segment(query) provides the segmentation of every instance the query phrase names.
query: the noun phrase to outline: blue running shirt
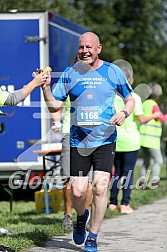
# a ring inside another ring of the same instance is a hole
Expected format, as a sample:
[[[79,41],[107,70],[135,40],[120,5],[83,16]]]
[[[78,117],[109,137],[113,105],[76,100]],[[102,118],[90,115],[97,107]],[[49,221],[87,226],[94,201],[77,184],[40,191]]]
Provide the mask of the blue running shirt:
[[[65,101],[69,94],[71,106],[70,113],[71,113],[70,124],[70,144],[72,147],[87,148],[92,148],[115,142],[117,137],[116,130],[116,126],[111,124],[110,121],[111,117],[115,114],[114,103],[114,99],[117,92],[122,98],[128,97],[132,91],[132,89],[119,67],[108,62],[103,62],[102,66],[95,70],[89,70],[85,68],[83,63],[80,61],[69,67],[66,68],[52,92],[55,99]]]

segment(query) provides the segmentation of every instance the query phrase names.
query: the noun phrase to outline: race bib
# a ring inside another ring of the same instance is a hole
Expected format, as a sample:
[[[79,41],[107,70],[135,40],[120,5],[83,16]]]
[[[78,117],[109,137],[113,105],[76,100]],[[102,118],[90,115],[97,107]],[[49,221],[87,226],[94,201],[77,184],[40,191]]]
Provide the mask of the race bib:
[[[77,109],[77,124],[80,125],[98,125],[102,124],[101,120],[100,115],[102,112],[102,107],[100,106],[89,106],[91,107],[87,106],[87,107],[82,106],[78,106]]]

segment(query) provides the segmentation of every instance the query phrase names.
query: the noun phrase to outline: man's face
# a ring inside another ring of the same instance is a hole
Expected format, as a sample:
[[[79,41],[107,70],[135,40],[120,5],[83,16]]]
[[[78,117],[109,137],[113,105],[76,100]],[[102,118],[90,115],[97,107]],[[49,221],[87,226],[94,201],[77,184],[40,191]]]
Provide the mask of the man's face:
[[[98,58],[98,55],[101,51],[101,44],[99,44],[96,38],[90,35],[82,35],[79,41],[78,55],[80,60],[82,60],[82,62],[86,64],[90,64],[92,67]]]

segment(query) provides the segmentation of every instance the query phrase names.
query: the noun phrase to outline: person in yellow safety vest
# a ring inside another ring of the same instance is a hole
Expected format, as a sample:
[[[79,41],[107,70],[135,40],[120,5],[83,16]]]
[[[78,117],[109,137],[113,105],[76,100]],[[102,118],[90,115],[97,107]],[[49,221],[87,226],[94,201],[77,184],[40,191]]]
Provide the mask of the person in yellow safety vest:
[[[143,111],[142,104],[142,100],[140,96],[134,91],[132,95],[135,100],[135,107],[133,111],[130,116],[128,116],[123,124],[117,128],[117,139],[115,155],[114,162],[114,172],[112,175],[110,186],[110,194],[108,207],[111,212],[118,210],[124,214],[128,214],[133,213],[133,209],[130,204],[132,190],[135,185],[133,185],[134,177],[134,172],[140,148],[140,136],[139,125],[146,123],[153,119],[157,119],[161,116],[161,112],[152,113],[148,116],[145,116]],[[123,60],[115,60],[116,64],[118,64],[125,75],[130,85],[133,85],[134,81],[133,76],[133,72],[129,63]],[[124,105],[122,100],[120,96],[116,95],[114,102],[116,112],[121,110]],[[120,188],[122,192],[120,199],[119,194]],[[137,189],[139,184],[136,184]],[[118,204],[120,200],[120,205]]]
[[[140,126],[141,140],[140,144],[142,153],[143,163],[140,169],[140,181],[139,185],[140,187],[145,189],[147,185],[146,185],[148,178],[149,180],[148,176],[150,175],[149,187],[153,189],[157,188],[159,186],[160,176],[161,167],[163,163],[163,157],[161,151],[161,142],[162,126],[163,122],[167,121],[167,114],[162,114],[162,116],[158,119],[154,119]],[[152,92],[149,98],[143,102],[143,106],[144,116],[148,116],[155,112],[161,111],[159,106],[156,101],[162,94],[162,90],[161,86],[157,83],[151,83],[148,85],[152,88]],[[153,159],[153,163],[151,176],[149,173],[147,175],[148,169],[151,163],[151,159]]]

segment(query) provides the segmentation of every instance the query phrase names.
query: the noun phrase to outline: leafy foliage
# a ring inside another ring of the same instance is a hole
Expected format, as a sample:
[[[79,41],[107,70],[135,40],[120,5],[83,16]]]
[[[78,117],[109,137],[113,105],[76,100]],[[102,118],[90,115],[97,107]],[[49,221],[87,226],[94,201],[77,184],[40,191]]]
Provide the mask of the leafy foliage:
[[[158,82],[163,86],[164,95],[161,100],[167,107],[166,75],[167,63],[167,41],[166,24],[165,22],[167,18],[167,0],[142,0],[138,1],[130,0],[125,1],[121,0],[47,0],[49,1],[41,0],[36,1],[32,0],[0,0],[0,10],[5,11],[11,9],[26,10],[49,10],[54,11],[59,14],[70,20],[85,26],[92,31],[97,33],[100,37],[103,46],[103,50],[101,54],[101,58],[110,62],[121,58],[127,60],[134,67],[135,86],[141,83]]]

